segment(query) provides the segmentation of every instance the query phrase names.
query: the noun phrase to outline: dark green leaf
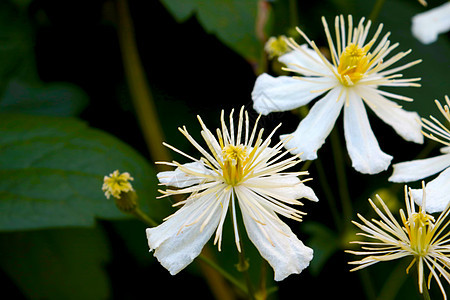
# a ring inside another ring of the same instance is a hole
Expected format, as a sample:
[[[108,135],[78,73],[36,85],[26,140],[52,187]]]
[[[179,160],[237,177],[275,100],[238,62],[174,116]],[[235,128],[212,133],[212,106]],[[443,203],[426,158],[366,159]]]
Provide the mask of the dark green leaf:
[[[5,233],[0,234],[0,265],[27,297],[33,299],[107,299],[110,289],[108,279],[103,266],[109,259],[109,249],[102,233],[99,229],[57,229],[25,232]]]
[[[256,30],[255,28],[258,4],[258,0],[230,0],[226,1],[216,0],[205,1],[199,0],[161,0],[167,8],[179,22],[184,21],[194,14],[207,32],[214,33],[225,44],[237,52],[251,62],[258,61],[262,47],[256,36]]]
[[[92,226],[96,217],[111,219],[119,219],[127,217],[116,208],[112,199],[107,200],[101,189],[103,176],[117,169],[122,172],[129,171],[135,179],[133,185],[145,210],[150,206],[150,215],[158,219],[167,213],[161,209],[168,206],[168,202],[155,200],[156,190],[156,177],[152,168],[136,151],[112,136],[101,131],[89,128],[86,124],[75,119],[9,114],[0,114],[0,188],[0,230],[17,230],[66,226]]]
[[[17,80],[11,80],[7,86],[3,97],[0,101],[0,111],[9,112],[27,113],[31,114],[42,115],[67,116],[77,116],[88,103],[87,95],[82,90],[75,86],[65,83],[56,83],[31,85]]]
[[[34,57],[31,33],[31,29],[28,24],[28,21],[25,15],[19,13],[18,9],[12,4],[7,1],[2,1],[0,4],[0,91],[2,91],[11,77],[16,76],[20,76],[23,78],[35,77]]]
[[[16,6],[6,1],[0,3],[0,111],[25,113],[43,115],[68,116],[73,116],[78,115],[87,104],[88,99],[84,92],[76,86],[66,83],[42,83],[38,76],[35,61],[34,38],[34,31],[29,23],[28,16],[25,9],[21,10],[20,7],[25,8],[29,1],[23,0],[16,0]]]

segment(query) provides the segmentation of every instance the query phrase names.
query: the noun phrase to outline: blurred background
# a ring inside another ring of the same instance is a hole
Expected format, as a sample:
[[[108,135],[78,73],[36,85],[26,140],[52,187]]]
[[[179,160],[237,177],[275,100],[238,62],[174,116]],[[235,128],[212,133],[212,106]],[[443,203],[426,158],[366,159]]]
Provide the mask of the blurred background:
[[[154,116],[146,116],[161,127],[163,140],[192,155],[197,155],[192,146],[176,129],[185,124],[194,137],[200,138],[197,113],[212,130],[219,125],[220,111],[245,106],[254,121],[258,115],[252,109],[251,92],[257,76],[263,72],[279,75],[280,65],[264,53],[264,43],[270,35],[295,35],[294,27],[298,26],[321,47],[327,46],[320,18],[325,15],[330,25],[338,14],[353,14],[354,20],[371,14],[376,1],[319,0],[315,1],[209,0],[100,1],[2,0],[0,4],[0,282],[5,299],[127,299],[191,297],[209,299],[214,297],[198,264],[194,263],[176,276],[171,276],[148,251],[144,224],[119,211],[112,200],[107,200],[101,190],[103,176],[117,169],[130,172],[143,209],[158,222],[175,210],[168,199],[157,200],[156,157],[146,136],[135,99],[150,90]],[[352,274],[348,262],[356,258],[343,252],[356,237],[349,219],[338,229],[334,223],[328,200],[340,207],[340,189],[329,138],[319,152],[320,159],[311,163],[308,169],[313,180],[309,182],[321,201],[317,203],[306,202],[302,210],[308,213],[303,223],[287,222],[302,241],[315,250],[312,265],[299,275],[292,275],[280,283],[274,283],[272,271],[261,259],[251,243],[247,241],[250,270],[258,284],[259,274],[264,271],[267,287],[279,287],[269,298],[327,299],[338,296],[347,299],[419,299],[415,270],[405,274],[409,259],[382,263]],[[402,63],[421,58],[424,62],[403,72],[406,78],[421,77],[422,88],[404,88],[395,92],[415,99],[414,103],[401,103],[405,109],[417,111],[422,117],[439,116],[433,100],[443,98],[447,91],[450,44],[445,33],[433,44],[423,45],[411,35],[411,17],[446,2],[429,0],[427,8],[412,0],[386,0],[374,23],[384,22],[384,33],[390,30],[392,43],[399,42],[398,51],[414,50]],[[374,216],[366,200],[378,192],[396,212],[403,205],[403,185],[388,183],[392,169],[373,176],[359,174],[351,167],[343,139],[342,122],[340,117],[335,127],[342,149],[347,182],[355,219],[357,211],[368,218]],[[379,119],[369,114],[371,125],[383,151],[394,156],[394,163],[439,153],[437,145],[427,140],[424,145],[408,144]],[[211,250],[217,262],[238,278],[242,276],[235,268],[238,258],[231,225],[229,221],[225,226],[223,250],[219,253],[210,241]],[[269,131],[281,122],[280,134],[295,131],[301,117],[300,111],[269,114],[261,119],[261,125]],[[431,297],[441,297],[437,285],[432,283]],[[175,160],[184,163],[186,158],[171,152]],[[321,181],[329,184],[326,190]]]

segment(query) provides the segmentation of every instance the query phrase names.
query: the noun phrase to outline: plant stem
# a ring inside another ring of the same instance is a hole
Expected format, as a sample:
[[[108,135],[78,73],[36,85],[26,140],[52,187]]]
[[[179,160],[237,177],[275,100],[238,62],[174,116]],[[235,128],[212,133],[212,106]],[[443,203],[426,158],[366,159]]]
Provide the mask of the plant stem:
[[[324,169],[320,158],[318,158],[315,163],[315,165],[320,183],[323,191],[325,194],[325,198],[327,199],[328,205],[331,211],[334,222],[338,232],[342,232],[342,227],[340,215],[336,205],[336,200],[330,187],[328,183]]]
[[[426,279],[426,278],[424,275],[423,282],[423,296],[424,300],[431,300],[428,289]]]
[[[364,291],[366,295],[366,299],[371,300],[375,300],[376,298],[375,288],[373,287],[373,283],[370,277],[369,271],[364,269],[359,271],[359,276],[361,281],[364,288]]]
[[[264,259],[261,264],[260,279],[259,285],[259,289],[257,292],[258,299],[267,299],[267,284],[266,280],[267,270],[267,263]]]
[[[234,233],[236,234],[239,241],[239,246],[240,250],[238,255],[239,257],[238,263],[236,266],[239,272],[243,274],[246,283],[248,294],[248,298],[252,300],[255,300],[255,292],[253,287],[251,281],[248,271],[249,267],[249,263],[247,259],[246,259],[243,242],[240,235],[240,231],[238,230]],[[231,208],[230,210],[231,218],[234,220],[236,216],[233,214],[233,210]],[[234,199],[235,195],[233,191],[232,195],[233,199]],[[234,200],[233,201],[234,204]]]
[[[307,162],[306,160],[301,169],[301,171],[305,171],[308,170],[312,162],[312,160],[308,160]]]
[[[422,159],[428,157],[428,156],[433,149],[439,145],[438,143],[434,141],[428,140],[428,143],[426,143],[425,148],[424,146],[422,150],[416,157],[416,159]]]
[[[140,208],[136,208],[132,213],[134,216],[149,226],[154,227],[158,225],[159,224],[155,221],[141,210]]]
[[[336,173],[338,184],[339,193],[342,205],[343,215],[343,221],[349,223],[350,219],[352,218],[353,212],[352,206],[348,189],[348,185],[346,176],[344,160],[343,161],[342,147],[340,142],[338,133],[336,127],[331,131],[330,137],[333,151],[333,155],[335,163]]]
[[[399,262],[396,267],[385,281],[385,282],[377,298],[379,300],[391,300],[395,298],[399,290],[405,281],[407,277],[405,275],[405,270],[407,266],[406,260]]]
[[[240,244],[241,252],[240,250],[239,255],[238,270],[242,273],[243,273],[247,288],[248,294],[249,299],[254,300],[255,300],[255,294],[254,289],[251,282],[251,279],[248,272],[249,265],[248,261],[245,256],[243,244],[241,238],[240,240]]]
[[[119,40],[126,77],[131,95],[132,100],[142,132],[150,154],[153,160],[158,161],[171,161],[169,152],[162,144],[164,139],[162,130],[156,110],[152,94],[148,85],[139,55],[135,39],[133,26],[128,6],[126,0],[117,0],[118,26],[118,30]],[[157,165],[162,170],[166,170],[167,167],[163,165]]]
[[[246,286],[242,284],[242,283],[229,273],[223,269],[213,261],[206,256],[202,254],[200,254],[198,258],[209,266],[214,269],[230,282],[233,284],[240,290],[246,294],[248,294],[248,290]]]
[[[376,1],[369,16],[369,18],[373,23],[376,20],[386,0],[376,0]]]
[[[294,28],[299,25],[298,14],[297,0],[289,0],[289,19],[290,27]]]

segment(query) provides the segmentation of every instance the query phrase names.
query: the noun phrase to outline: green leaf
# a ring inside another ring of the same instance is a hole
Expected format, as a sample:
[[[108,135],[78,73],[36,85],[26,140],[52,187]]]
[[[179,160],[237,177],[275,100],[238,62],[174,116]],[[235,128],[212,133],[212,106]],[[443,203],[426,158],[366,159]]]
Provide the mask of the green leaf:
[[[109,282],[103,266],[109,259],[110,253],[103,235],[99,229],[59,229],[9,233],[0,233],[0,265],[4,271],[16,284],[29,299],[107,299],[110,292]]]
[[[136,179],[132,182],[145,211],[150,204],[150,215],[158,220],[167,214],[168,202],[155,200],[157,186],[155,173],[152,167],[133,149],[114,137],[101,131],[89,128],[86,124],[75,119],[24,115],[2,113],[0,117],[0,186],[0,230],[17,230],[69,226],[93,226],[96,217],[107,219],[121,219],[127,217],[115,207],[114,200],[107,200],[101,189],[104,176],[117,169],[122,172],[127,171]]]
[[[201,0],[161,0],[166,7],[179,22],[183,22],[194,14],[207,32],[215,34],[226,45],[238,53],[251,62],[255,62],[259,59],[262,47],[256,36],[256,30],[255,28],[258,4],[258,0],[211,0],[207,1]],[[204,49],[200,51],[208,51]]]
[[[310,271],[313,276],[318,276],[323,267],[328,259],[339,249],[339,236],[335,232],[331,230],[327,227],[320,223],[311,221],[303,224],[302,229],[311,236],[306,244],[314,250],[314,257],[310,264]]]
[[[28,78],[34,77],[36,73],[35,69],[33,48],[31,34],[31,29],[28,23],[27,17],[23,14],[20,14],[18,9],[12,4],[6,1],[2,1],[0,4],[0,92],[5,88],[6,84],[12,76],[20,76]]]
[[[18,80],[11,80],[8,84],[2,99],[0,101],[0,111],[9,112],[26,113],[40,115],[67,116],[76,116],[84,109],[88,102],[87,96],[82,90],[75,86],[67,83],[61,83],[39,84],[32,85]]]
[[[29,1],[23,0],[16,0],[14,4],[6,1],[0,2],[0,111],[11,112],[17,112],[42,115],[71,116],[79,115],[88,102],[88,98],[82,90],[74,85],[66,83],[43,83],[39,78],[36,68],[35,57],[34,34],[26,9]]]

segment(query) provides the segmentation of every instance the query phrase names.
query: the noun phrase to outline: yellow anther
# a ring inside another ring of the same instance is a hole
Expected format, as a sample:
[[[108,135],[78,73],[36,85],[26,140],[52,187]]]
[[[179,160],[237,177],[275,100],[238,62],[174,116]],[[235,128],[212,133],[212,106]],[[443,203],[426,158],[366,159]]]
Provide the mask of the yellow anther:
[[[244,173],[244,168],[247,156],[246,148],[242,145],[238,145],[236,146],[232,145],[228,145],[222,149],[223,155],[223,175],[225,182],[231,185],[236,185],[242,180]]]
[[[416,252],[417,255],[422,256],[427,255],[430,244],[431,232],[434,226],[434,217],[421,211],[418,212],[412,214],[405,223],[405,228],[409,236],[411,242],[411,246],[412,250]]]
[[[367,53],[373,43],[369,43],[369,44],[362,48],[359,47],[351,42],[345,49],[342,53],[339,59],[338,72],[341,76],[340,80],[344,85],[349,86],[354,84],[362,78],[370,66],[371,62],[372,55]]]

